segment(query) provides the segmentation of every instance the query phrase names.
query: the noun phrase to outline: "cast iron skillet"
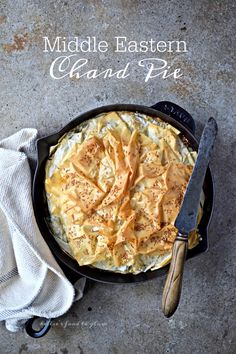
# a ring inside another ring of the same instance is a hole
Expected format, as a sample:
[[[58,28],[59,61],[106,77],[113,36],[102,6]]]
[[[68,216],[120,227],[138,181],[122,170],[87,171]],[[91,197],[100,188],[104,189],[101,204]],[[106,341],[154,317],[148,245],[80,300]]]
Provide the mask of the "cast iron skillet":
[[[103,112],[116,111],[137,111],[151,116],[158,117],[174,126],[181,131],[187,142],[194,150],[198,150],[198,142],[194,136],[195,130],[195,123],[190,114],[180,107],[173,103],[166,101],[162,101],[150,107],[133,104],[117,104],[99,107],[82,114],[70,122],[59,132],[49,136],[39,139],[37,143],[38,158],[36,171],[34,177],[32,195],[34,212],[39,229],[41,233],[58,262],[69,268],[79,275],[96,281],[108,283],[127,283],[145,281],[161,275],[167,272],[168,266],[162,268],[154,271],[149,271],[135,275],[131,274],[122,274],[101,270],[87,266],[79,266],[77,262],[64,252],[57,243],[52,234],[46,220],[49,215],[44,189],[45,171],[45,164],[48,158],[50,146],[55,145],[60,137],[81,123]],[[198,227],[201,239],[198,245],[193,249],[188,251],[187,259],[198,255],[206,251],[208,247],[207,237],[208,227],[211,217],[213,206],[214,187],[210,169],[208,167],[203,188],[205,193],[205,200],[202,219]]]
[[[47,224],[46,219],[49,215],[44,189],[45,171],[45,164],[48,158],[50,146],[55,145],[60,137],[81,123],[103,112],[116,111],[137,111],[152,116],[157,116],[171,124],[181,131],[191,147],[196,151],[198,147],[197,139],[194,137],[195,125],[193,119],[188,113],[178,106],[169,102],[159,102],[150,108],[145,106],[129,104],[117,104],[100,107],[89,111],[80,115],[69,123],[58,133],[42,138],[37,141],[38,158],[38,163],[35,174],[33,184],[33,204],[36,220],[39,228],[44,238],[55,257],[68,267],[81,275],[97,281],[109,283],[124,283],[144,281],[156,277],[166,271],[168,267],[153,271],[149,271],[135,275],[131,274],[122,274],[101,270],[87,266],[79,266],[78,263],[65,253],[60,247],[54,238]],[[188,258],[195,256],[207,250],[207,227],[211,216],[213,204],[213,183],[210,170],[208,167],[204,185],[204,190],[206,197],[204,208],[203,217],[199,226],[201,240],[198,246],[188,251]]]

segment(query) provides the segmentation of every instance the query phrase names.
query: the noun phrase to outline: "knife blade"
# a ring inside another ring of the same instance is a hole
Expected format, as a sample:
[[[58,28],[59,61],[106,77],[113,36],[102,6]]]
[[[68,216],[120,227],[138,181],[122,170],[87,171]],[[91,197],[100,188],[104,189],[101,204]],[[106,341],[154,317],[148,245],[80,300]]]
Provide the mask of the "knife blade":
[[[198,208],[200,203],[200,197],[203,184],[206,172],[216,137],[218,129],[217,124],[214,118],[210,118],[205,126],[200,140],[197,159],[185,193],[182,202],[179,213],[175,221],[175,226],[178,230],[181,235],[187,235],[196,228],[198,212]]]

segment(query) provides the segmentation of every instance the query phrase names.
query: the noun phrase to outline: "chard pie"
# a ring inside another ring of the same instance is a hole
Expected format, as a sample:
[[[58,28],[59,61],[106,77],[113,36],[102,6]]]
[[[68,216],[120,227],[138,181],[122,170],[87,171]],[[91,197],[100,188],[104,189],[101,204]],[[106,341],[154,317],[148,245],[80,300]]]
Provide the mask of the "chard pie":
[[[49,159],[46,164],[46,172],[45,187],[50,217],[49,224],[53,234],[62,249],[71,255],[81,266],[85,265],[115,272],[136,274],[149,270],[154,270],[162,267],[170,261],[172,248],[177,231],[174,225],[196,158],[197,153],[185,144],[176,128],[158,118],[153,118],[144,114],[125,111],[103,113],[82,123],[61,138],[56,146],[51,147]],[[199,240],[199,234],[195,230],[189,237],[189,248],[196,246]],[[202,195],[198,216],[200,221],[204,196]]]

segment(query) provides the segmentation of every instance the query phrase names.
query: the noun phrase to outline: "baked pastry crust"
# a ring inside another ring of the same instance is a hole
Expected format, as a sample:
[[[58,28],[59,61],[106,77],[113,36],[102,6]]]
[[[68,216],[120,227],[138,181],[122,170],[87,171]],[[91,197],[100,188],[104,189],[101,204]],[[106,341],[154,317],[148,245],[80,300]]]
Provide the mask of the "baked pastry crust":
[[[80,265],[88,265],[99,268],[124,273],[132,273],[136,274],[149,269],[153,270],[161,267],[168,263],[171,257],[171,249],[176,236],[176,230],[174,223],[179,211],[182,199],[196,159],[196,153],[184,144],[177,129],[158,118],[153,118],[141,113],[127,112],[108,112],[100,115],[81,124],[62,138],[57,145],[51,148],[50,157],[46,165],[45,187],[50,215],[50,223],[53,233],[63,249],[75,258]],[[194,247],[198,242],[198,232],[193,232],[190,238],[189,247]],[[203,208],[199,207],[199,220]]]

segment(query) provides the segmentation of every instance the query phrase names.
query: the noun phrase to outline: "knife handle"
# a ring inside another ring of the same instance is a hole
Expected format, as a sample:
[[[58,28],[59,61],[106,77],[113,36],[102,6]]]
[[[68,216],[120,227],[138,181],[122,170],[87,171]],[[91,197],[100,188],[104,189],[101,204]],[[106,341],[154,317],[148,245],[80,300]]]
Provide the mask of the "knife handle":
[[[173,246],[172,251],[172,257],[170,266],[168,274],[164,288],[162,299],[162,310],[165,316],[169,317],[173,315],[177,308],[179,303],[181,293],[182,281],[184,266],[185,261],[188,247],[188,235],[183,235],[185,234],[178,233]]]

